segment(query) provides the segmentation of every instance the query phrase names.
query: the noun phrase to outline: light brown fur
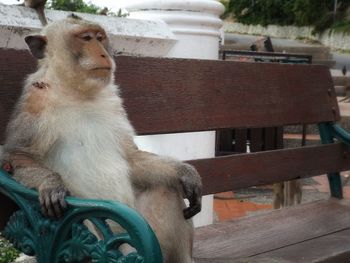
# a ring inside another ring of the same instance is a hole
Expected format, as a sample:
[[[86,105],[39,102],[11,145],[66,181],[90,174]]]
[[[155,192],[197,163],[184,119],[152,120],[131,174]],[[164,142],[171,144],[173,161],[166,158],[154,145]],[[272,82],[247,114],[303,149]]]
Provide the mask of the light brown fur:
[[[38,71],[29,76],[13,116],[8,127],[3,159],[12,165],[14,172],[14,178],[28,187],[38,189],[43,213],[49,216],[60,217],[66,205],[64,196],[69,193],[75,196],[85,198],[117,200],[137,209],[148,221],[153,228],[160,242],[165,262],[178,263],[188,263],[192,261],[193,226],[191,220],[186,220],[201,210],[201,180],[195,169],[191,166],[173,159],[141,151],[136,146],[133,141],[134,131],[128,120],[118,93],[118,87],[114,85],[113,73],[115,65],[108,52],[108,40],[103,29],[97,25],[76,17],[72,17],[52,24],[43,29],[43,35],[26,37],[26,41],[32,52],[41,61]],[[186,208],[182,197],[189,199],[191,205]]]
[[[34,83],[32,87],[27,93],[27,97],[24,103],[24,110],[34,115],[39,115],[45,108],[48,103],[48,95],[46,89],[49,89],[48,84],[40,83]]]

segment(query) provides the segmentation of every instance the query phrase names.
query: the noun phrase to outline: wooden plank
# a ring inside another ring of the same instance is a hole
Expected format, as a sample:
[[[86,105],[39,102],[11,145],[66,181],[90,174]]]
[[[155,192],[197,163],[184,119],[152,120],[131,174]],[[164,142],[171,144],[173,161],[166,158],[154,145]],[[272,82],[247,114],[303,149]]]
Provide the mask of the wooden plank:
[[[298,123],[314,123],[339,119],[338,108],[331,77],[328,68],[318,65],[293,65],[266,63],[252,63],[225,61],[125,57],[121,56],[116,58],[117,66],[116,78],[121,87],[128,114],[139,134],[144,134],[206,130],[225,128],[238,128],[271,127]]]
[[[279,249],[268,252],[252,257],[245,261],[245,263],[277,262],[281,262],[277,260],[283,259],[283,262],[294,263],[296,262],[301,263],[308,263],[312,262],[316,263],[334,263],[349,262],[350,256],[350,229],[345,230],[306,241]]]
[[[1,82],[0,91],[0,119],[1,123],[0,128],[0,143],[3,143],[4,136],[7,123],[10,117],[13,110],[15,104],[22,89],[24,81],[26,75],[34,71],[36,67],[36,63],[34,58],[27,51],[23,50],[4,49],[0,49],[0,84]]]
[[[315,123],[325,121],[333,121],[339,119],[338,108],[329,70],[325,67],[317,65],[285,65],[265,63],[246,63],[227,61],[175,59],[135,57],[121,56],[116,58],[117,67],[116,76],[116,82],[120,84],[127,111],[131,120],[139,134],[148,134],[210,130],[225,128],[232,128],[271,127],[286,124],[305,123]],[[3,135],[3,131],[12,108],[22,86],[22,82],[26,75],[34,70],[36,63],[27,51],[0,49],[0,80],[2,84],[0,94],[0,119],[4,125],[0,127],[0,135]]]
[[[273,211],[255,216],[247,217],[232,221],[215,224],[209,226],[197,228],[195,232],[194,253],[195,258],[201,258],[212,259],[216,258],[223,259],[234,259],[252,257],[256,255],[297,244],[342,231],[350,228],[350,200],[341,200],[329,199],[331,200],[320,201]]]
[[[339,143],[335,144],[278,150],[245,154],[241,154],[207,159],[193,160],[188,162],[196,167],[202,177],[203,185],[203,194],[209,194],[234,190],[247,187],[263,185],[324,174],[331,172],[342,171],[350,169],[350,163],[349,148]]]

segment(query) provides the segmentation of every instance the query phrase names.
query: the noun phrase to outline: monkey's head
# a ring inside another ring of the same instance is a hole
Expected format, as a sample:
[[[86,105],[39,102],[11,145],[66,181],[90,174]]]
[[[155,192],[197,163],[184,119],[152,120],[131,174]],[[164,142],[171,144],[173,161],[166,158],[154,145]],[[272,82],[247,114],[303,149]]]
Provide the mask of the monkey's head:
[[[40,35],[31,35],[26,37],[25,40],[29,47],[33,56],[41,60],[40,62],[41,68],[45,69],[50,77],[64,82],[71,87],[85,92],[88,90],[96,90],[107,85],[113,81],[113,73],[115,68],[115,64],[109,52],[109,48],[108,39],[105,30],[97,24],[82,19],[74,15],[72,15],[63,20],[54,22],[45,27]]]

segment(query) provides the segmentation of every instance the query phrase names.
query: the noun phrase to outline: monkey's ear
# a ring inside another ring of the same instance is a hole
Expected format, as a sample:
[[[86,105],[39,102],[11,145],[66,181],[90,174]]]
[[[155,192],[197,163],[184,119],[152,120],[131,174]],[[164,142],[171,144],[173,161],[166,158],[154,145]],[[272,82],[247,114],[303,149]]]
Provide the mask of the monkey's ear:
[[[30,35],[25,37],[25,41],[27,44],[33,56],[39,59],[45,58],[44,57],[45,49],[47,42],[47,40],[45,36],[39,35]]]

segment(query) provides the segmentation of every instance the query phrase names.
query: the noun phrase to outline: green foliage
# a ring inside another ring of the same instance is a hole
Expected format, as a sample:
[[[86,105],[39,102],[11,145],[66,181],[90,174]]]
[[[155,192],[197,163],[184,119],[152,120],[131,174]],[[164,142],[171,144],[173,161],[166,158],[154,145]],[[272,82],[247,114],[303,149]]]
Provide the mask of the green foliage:
[[[86,3],[82,0],[51,0],[49,4],[49,8],[51,9],[67,11],[80,12],[85,13],[96,14],[102,9],[97,6],[93,4],[89,3]]]
[[[333,30],[336,32],[341,32],[346,34],[350,34],[350,21],[342,21],[337,23],[333,26]]]
[[[334,5],[334,0],[225,0],[227,1],[222,0],[226,7],[226,11],[225,15],[232,14],[238,22],[246,24],[260,24],[264,26],[271,24],[283,25],[314,26],[316,32],[320,32],[327,28],[332,27],[334,22],[334,15],[333,11]],[[342,21],[346,10],[350,5],[350,0],[338,0],[338,5],[336,21]]]
[[[19,252],[5,239],[0,235],[0,263],[8,263],[12,262],[19,256]]]
[[[312,25],[314,25],[316,22],[330,11],[332,11],[327,9],[327,2],[332,2],[333,0],[295,0],[294,5],[292,10],[294,14],[294,23],[299,26]]]

